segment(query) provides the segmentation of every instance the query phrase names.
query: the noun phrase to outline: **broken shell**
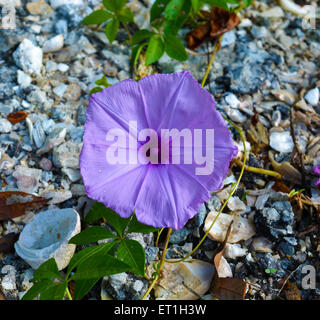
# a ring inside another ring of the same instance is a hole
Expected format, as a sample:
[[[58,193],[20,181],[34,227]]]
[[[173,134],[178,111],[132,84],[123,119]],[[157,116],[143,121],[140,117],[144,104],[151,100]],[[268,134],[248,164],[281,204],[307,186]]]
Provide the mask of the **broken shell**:
[[[212,264],[199,260],[191,259],[184,262],[170,263],[164,263],[163,273],[163,277],[155,288],[154,293],[157,300],[195,300],[199,298],[198,296],[191,292],[191,289],[200,296],[203,296],[209,289],[214,273],[215,268]],[[172,259],[168,261],[176,261]]]
[[[234,243],[238,242],[242,240],[247,240],[252,237],[255,233],[255,229],[254,225],[250,220],[234,215],[221,213],[208,234],[209,238],[210,238],[216,241],[223,242],[225,238],[227,230],[232,220],[233,220],[233,225],[232,223],[231,231],[228,238],[228,243]],[[205,221],[204,232],[207,232],[213,221],[217,215],[217,213],[212,211],[208,215]]]
[[[67,266],[75,251],[76,246],[73,244],[68,244],[68,242],[72,237],[80,232],[80,218],[78,213],[72,209],[52,209],[40,213],[35,216],[32,221],[26,225],[20,235],[19,239],[15,244],[15,249],[17,254],[30,265],[33,269],[37,269],[40,265],[52,257],[56,260],[59,270],[63,269]]]
[[[231,268],[229,264],[226,259],[222,256],[220,260],[219,267],[218,265],[217,271],[219,278],[232,278],[233,276]]]

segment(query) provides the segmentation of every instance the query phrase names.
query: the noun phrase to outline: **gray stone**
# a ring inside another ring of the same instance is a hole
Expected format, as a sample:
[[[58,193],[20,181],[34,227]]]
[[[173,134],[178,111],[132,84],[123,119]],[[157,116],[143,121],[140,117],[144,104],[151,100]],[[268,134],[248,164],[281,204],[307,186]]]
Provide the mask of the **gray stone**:
[[[178,244],[187,239],[188,235],[190,235],[192,232],[193,231],[185,227],[183,228],[178,230],[174,230],[171,235],[170,238],[169,242],[174,244]]]
[[[68,141],[55,148],[53,154],[53,162],[56,166],[77,169],[79,168],[79,157],[82,145],[77,144],[72,141]]]

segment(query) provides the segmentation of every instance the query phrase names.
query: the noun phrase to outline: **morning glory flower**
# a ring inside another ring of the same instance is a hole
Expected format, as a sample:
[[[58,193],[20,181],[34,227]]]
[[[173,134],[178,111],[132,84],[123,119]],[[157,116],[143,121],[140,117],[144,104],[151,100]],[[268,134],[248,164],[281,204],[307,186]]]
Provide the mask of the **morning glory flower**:
[[[168,227],[179,230],[198,212],[204,202],[210,198],[210,191],[217,191],[222,187],[222,183],[228,172],[231,159],[237,154],[237,147],[233,144],[231,136],[223,118],[215,108],[216,103],[209,92],[202,88],[188,71],[171,74],[157,74],[146,77],[137,82],[131,79],[125,80],[91,95],[87,112],[82,149],[80,156],[80,167],[87,195],[115,211],[122,217],[129,217],[134,211],[138,220],[142,223],[156,227]]]
[[[320,175],[320,165],[318,165],[314,167],[313,170],[314,173]],[[319,185],[320,183],[320,178],[315,182],[315,186]]]

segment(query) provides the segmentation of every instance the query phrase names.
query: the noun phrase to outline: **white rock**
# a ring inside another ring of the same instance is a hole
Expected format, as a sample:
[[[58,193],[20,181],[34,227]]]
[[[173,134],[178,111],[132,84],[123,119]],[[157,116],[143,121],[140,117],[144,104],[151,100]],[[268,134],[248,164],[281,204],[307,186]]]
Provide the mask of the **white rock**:
[[[313,106],[317,106],[319,102],[319,89],[317,88],[311,89],[313,90],[308,91],[304,98],[309,104]]]
[[[60,83],[53,91],[58,97],[62,98],[64,95],[67,88],[67,85],[63,83]]]
[[[251,246],[252,246],[252,248],[255,252],[272,253],[272,244],[267,238],[263,237],[256,237],[258,238],[254,238],[254,239]]]
[[[241,257],[246,255],[248,251],[247,249],[243,248],[241,248],[241,246],[237,244],[234,244],[226,243],[225,249],[223,255],[228,258],[232,259],[236,259],[237,257]]]
[[[282,18],[284,17],[284,13],[281,7],[277,6],[276,6],[272,8],[264,11],[261,14],[260,12],[260,16],[265,18],[272,19]]]
[[[282,132],[272,132],[270,135],[270,146],[274,149],[279,152],[285,153],[289,153],[293,151],[294,145],[291,135],[289,131],[286,131]]]
[[[227,203],[228,208],[232,211],[242,211],[246,209],[246,207],[243,201],[240,200],[239,197],[231,197],[229,200],[228,205]]]
[[[17,181],[17,185],[20,191],[31,193],[33,193],[37,192],[39,185],[39,181],[41,176],[42,170],[31,168],[29,168],[25,166],[18,166],[16,170],[14,171],[12,175]]]
[[[12,125],[8,120],[4,118],[0,118],[0,133],[9,133],[12,129]]]
[[[242,240],[247,240],[252,237],[255,233],[255,228],[253,223],[249,220],[245,218],[234,215],[221,213],[217,220],[215,222],[208,235],[212,239],[216,241],[223,242],[225,238],[227,230],[232,220],[234,221],[232,225],[230,234],[228,238],[228,243],[234,243],[238,242]],[[206,218],[204,228],[204,232],[207,232],[213,221],[217,215],[217,212],[211,211]]]
[[[58,51],[63,48],[64,42],[64,38],[62,34],[60,34],[46,41],[45,42],[42,49],[44,50],[42,51],[46,53],[50,52],[54,52]]]
[[[237,96],[232,93],[226,95],[225,100],[227,103],[227,104],[233,108],[238,108],[238,107],[240,103],[239,98],[238,100]]]
[[[30,76],[22,71],[20,70],[18,70],[17,73],[17,80],[19,85],[23,88],[27,87],[31,84],[31,80],[32,80]]]
[[[19,67],[25,72],[31,74],[35,74],[40,75],[42,65],[42,61],[43,55],[41,48],[34,46],[32,42],[28,39],[24,39],[13,54],[13,57],[16,64]]]
[[[0,0],[0,6],[4,7],[5,6],[9,4],[14,7],[17,8],[21,6],[21,0]]]
[[[46,71],[48,72],[52,72],[57,70],[57,63],[56,63],[53,61],[49,60],[46,65]]]
[[[69,66],[68,65],[63,63],[59,63],[58,66],[58,70],[62,72],[67,72],[69,70]]]
[[[20,235],[19,239],[15,244],[16,253],[30,265],[33,269],[37,269],[40,265],[52,257],[56,260],[59,270],[61,270],[67,266],[75,251],[76,245],[72,244],[68,244],[68,242],[72,237],[80,232],[80,218],[78,213],[72,209],[58,209],[58,208],[42,212],[36,215],[33,220],[26,225]]]
[[[155,287],[154,293],[157,300],[196,300],[199,298],[189,291],[182,283],[183,282],[188,287],[195,291],[198,295],[203,296],[209,289],[214,273],[215,268],[212,264],[199,260],[191,259],[184,262],[172,263],[164,263],[163,274],[164,276]]]
[[[50,4],[52,8],[56,8],[65,4],[78,5],[84,5],[83,0],[50,0]]]

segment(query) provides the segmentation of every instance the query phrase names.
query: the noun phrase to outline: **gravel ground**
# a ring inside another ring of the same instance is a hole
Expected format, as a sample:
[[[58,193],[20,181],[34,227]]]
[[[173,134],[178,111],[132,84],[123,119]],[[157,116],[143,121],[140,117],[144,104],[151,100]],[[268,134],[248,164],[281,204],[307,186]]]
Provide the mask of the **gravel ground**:
[[[243,219],[242,237],[234,244],[229,244],[225,259],[226,270],[234,277],[245,279],[251,285],[246,299],[287,299],[278,283],[290,276],[289,281],[297,286],[303,300],[320,299],[320,289],[306,289],[302,288],[303,266],[315,267],[318,286],[320,281],[319,240],[320,207],[314,204],[320,202],[319,188],[314,187],[316,176],[312,174],[313,166],[320,164],[320,117],[319,88],[320,28],[306,28],[303,19],[283,9],[274,1],[258,1],[241,13],[242,23],[224,36],[221,49],[216,56],[206,87],[215,97],[219,111],[244,128],[249,154],[248,165],[278,171],[284,174],[284,179],[280,181],[269,176],[246,171],[239,188],[223,213],[235,213]],[[86,197],[79,170],[78,159],[82,144],[83,129],[90,90],[95,86],[94,82],[106,74],[110,84],[132,77],[130,66],[130,50],[125,43],[126,31],[121,29],[116,41],[110,46],[103,31],[82,26],[80,21],[100,4],[100,0],[47,0],[48,6],[27,7],[27,0],[16,0],[16,28],[12,30],[0,29],[0,181],[2,191],[19,190],[50,198],[48,208],[75,208],[83,216],[93,202]],[[220,208],[232,183],[236,181],[240,171],[239,162],[234,162],[222,190],[214,195],[182,230],[173,232],[166,258],[180,258],[196,245],[203,234],[207,219]],[[31,285],[33,269],[14,253],[0,254],[0,288],[7,299],[19,299]],[[147,288],[147,280],[128,274],[121,274],[101,280],[85,299],[115,298],[120,299],[139,299]],[[206,56],[189,55],[189,59],[182,63],[163,56],[153,68],[140,65],[137,74],[143,76],[155,72],[170,73],[187,69],[200,83],[205,71],[207,60]],[[0,222],[0,236],[13,232],[19,233],[36,212],[18,219]],[[206,239],[193,258],[210,262],[219,243],[214,235]],[[131,0],[129,5],[135,12],[135,21],[142,27],[147,27],[147,8],[152,1]],[[134,237],[145,246],[148,262],[153,261],[158,252],[151,234],[144,237],[138,235]],[[21,110],[29,114],[24,121],[13,125],[7,119],[8,114]],[[212,50],[214,44],[203,44],[197,52],[204,53]],[[235,143],[243,150],[238,132],[231,129]],[[288,191],[303,189],[303,196],[288,197]]]

